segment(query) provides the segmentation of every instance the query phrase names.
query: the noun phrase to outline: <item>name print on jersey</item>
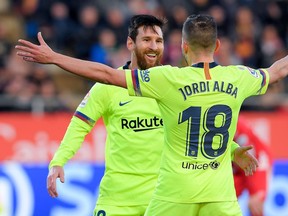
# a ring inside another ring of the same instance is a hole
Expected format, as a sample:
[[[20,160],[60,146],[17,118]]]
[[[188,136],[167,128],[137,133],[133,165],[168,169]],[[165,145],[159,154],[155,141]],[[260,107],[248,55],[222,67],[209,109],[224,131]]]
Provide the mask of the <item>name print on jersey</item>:
[[[186,100],[188,96],[192,96],[199,93],[210,92],[220,92],[228,94],[235,98],[237,98],[238,88],[233,86],[233,84],[224,82],[222,81],[202,81],[198,83],[192,83],[191,85],[187,85],[179,89],[184,99],[184,101]]]
[[[126,119],[121,119],[121,125],[122,129],[132,129],[136,132],[155,129],[163,127],[163,119],[157,117],[157,116],[153,116],[155,117],[147,119],[144,118],[142,119],[138,117],[135,119],[130,120]]]

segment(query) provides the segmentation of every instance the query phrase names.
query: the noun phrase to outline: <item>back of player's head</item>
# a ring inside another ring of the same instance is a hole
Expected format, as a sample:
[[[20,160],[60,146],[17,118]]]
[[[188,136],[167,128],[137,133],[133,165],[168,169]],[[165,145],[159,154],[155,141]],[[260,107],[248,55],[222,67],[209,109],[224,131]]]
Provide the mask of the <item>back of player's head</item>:
[[[192,50],[197,50],[214,51],[216,45],[217,35],[217,25],[215,21],[212,16],[200,14],[201,15],[192,15],[187,18],[183,25],[182,31],[182,35],[183,39],[187,42]]]
[[[138,34],[138,29],[143,26],[145,28],[150,27],[156,32],[154,27],[158,25],[161,29],[162,30],[165,23],[165,20],[158,18],[152,15],[149,15],[141,14],[139,15],[135,15],[130,19],[130,23],[128,29],[128,36],[134,41],[135,41]]]

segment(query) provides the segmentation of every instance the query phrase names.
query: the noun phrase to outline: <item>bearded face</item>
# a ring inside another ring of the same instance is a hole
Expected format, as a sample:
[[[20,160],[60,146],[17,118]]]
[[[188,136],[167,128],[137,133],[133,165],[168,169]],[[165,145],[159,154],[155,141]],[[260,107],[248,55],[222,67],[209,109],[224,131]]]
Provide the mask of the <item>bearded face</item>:
[[[135,48],[135,55],[137,60],[137,64],[139,68],[140,69],[145,70],[143,69],[148,69],[148,68],[161,65],[161,63],[160,62],[163,54],[158,51],[154,50],[149,50],[151,49],[146,50],[138,49],[140,48]]]
[[[143,70],[152,67],[161,65],[161,61],[163,54],[164,46],[162,34],[162,30],[157,26],[153,29],[150,27],[145,28],[141,27],[138,30],[138,34],[136,38],[135,44],[133,52],[138,68]]]

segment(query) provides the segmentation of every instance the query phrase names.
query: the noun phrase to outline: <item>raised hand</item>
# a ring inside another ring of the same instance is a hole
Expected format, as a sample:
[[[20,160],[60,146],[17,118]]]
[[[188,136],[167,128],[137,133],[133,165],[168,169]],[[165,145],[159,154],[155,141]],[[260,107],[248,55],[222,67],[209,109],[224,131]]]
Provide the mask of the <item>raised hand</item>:
[[[20,39],[17,41],[21,44],[14,47],[18,50],[16,54],[24,58],[23,59],[23,60],[31,62],[35,62],[44,64],[48,64],[53,63],[53,56],[57,54],[47,45],[43,38],[40,31],[39,33],[38,31],[37,37],[40,44],[41,45],[37,45],[30,42],[26,40]]]
[[[253,148],[253,146],[246,146],[244,147],[239,147],[235,150],[234,155],[234,162],[243,170],[244,170],[246,176],[251,176],[256,170],[258,166],[258,162],[256,158],[248,152],[249,150]]]

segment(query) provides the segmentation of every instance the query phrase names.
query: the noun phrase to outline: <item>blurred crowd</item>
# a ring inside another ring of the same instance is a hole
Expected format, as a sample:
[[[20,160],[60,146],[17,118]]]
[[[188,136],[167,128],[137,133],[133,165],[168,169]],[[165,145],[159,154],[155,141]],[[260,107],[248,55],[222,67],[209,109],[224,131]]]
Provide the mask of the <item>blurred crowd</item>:
[[[126,48],[127,30],[130,17],[136,14],[151,14],[167,19],[167,27],[164,32],[165,46],[164,57],[162,63],[177,66],[185,66],[181,50],[181,32],[182,24],[189,15],[195,13],[209,13],[215,18],[218,25],[221,47],[216,56],[216,61],[221,65],[238,64],[243,64],[253,68],[268,67],[276,60],[287,55],[288,41],[288,1],[244,0],[108,0],[0,0],[0,111],[27,111],[37,113],[59,111],[74,111],[79,102],[93,84],[88,80],[63,72],[58,67],[34,64],[25,62],[15,55],[15,46],[19,38],[24,38],[37,43],[37,32],[41,31],[45,40],[54,50],[73,57],[104,63],[114,67],[119,67],[130,59],[130,54]],[[243,110],[257,110],[272,111],[279,110],[288,111],[288,80],[286,79],[270,87],[266,95],[249,99],[244,103]]]

